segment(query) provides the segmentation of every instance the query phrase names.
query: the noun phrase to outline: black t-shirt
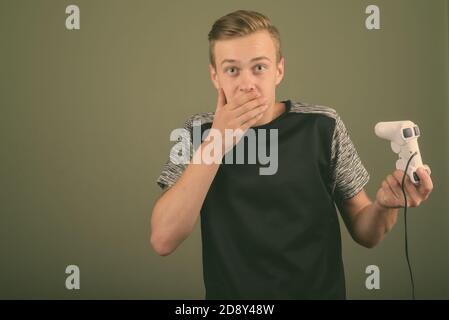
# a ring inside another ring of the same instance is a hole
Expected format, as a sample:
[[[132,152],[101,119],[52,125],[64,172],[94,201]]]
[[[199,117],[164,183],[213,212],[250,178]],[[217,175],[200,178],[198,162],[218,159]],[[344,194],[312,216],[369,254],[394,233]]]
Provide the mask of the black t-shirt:
[[[242,138],[238,145],[243,143],[246,151],[243,164],[236,163],[237,145],[233,150],[233,164],[225,161],[221,164],[208,192],[200,212],[203,256],[203,273],[207,299],[342,299],[346,298],[344,272],[342,259],[340,231],[335,201],[350,198],[359,193],[370,178],[362,163],[343,123],[336,111],[328,107],[283,101],[287,110],[278,117],[265,125],[251,128],[258,145],[265,143],[267,155],[275,138],[277,143],[277,161],[275,174],[261,174],[260,168],[274,166],[258,160],[250,161],[248,138]],[[192,143],[194,125],[202,133],[211,127],[215,113],[202,113],[193,116],[186,122],[182,141],[184,150],[190,150],[190,159],[196,147]],[[174,185],[188,164],[177,164],[172,153],[156,183],[164,189]],[[274,130],[278,137],[269,134]]]

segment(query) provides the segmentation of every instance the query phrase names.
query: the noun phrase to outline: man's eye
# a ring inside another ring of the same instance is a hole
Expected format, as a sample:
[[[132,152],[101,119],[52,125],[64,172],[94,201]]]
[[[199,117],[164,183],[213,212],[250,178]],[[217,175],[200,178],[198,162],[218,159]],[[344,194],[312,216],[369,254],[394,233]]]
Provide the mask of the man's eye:
[[[257,65],[255,68],[257,72],[263,71],[267,68],[263,65]]]
[[[226,72],[230,75],[235,75],[237,72],[237,68],[233,67],[231,67],[227,69]]]

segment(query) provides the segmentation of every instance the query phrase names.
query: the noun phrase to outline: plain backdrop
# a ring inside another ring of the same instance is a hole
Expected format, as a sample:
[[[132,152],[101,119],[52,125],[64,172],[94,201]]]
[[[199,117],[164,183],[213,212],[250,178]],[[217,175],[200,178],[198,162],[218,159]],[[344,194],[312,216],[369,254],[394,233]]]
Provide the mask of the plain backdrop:
[[[287,72],[277,92],[277,98],[330,106],[340,114],[371,177],[366,189],[372,200],[384,178],[395,169],[396,155],[391,151],[389,143],[374,136],[374,126],[378,121],[413,120],[423,131],[419,142],[424,163],[431,165],[434,190],[427,203],[409,210],[409,243],[417,299],[449,299],[448,141],[448,55],[448,0],[415,0],[193,1],[99,1],[29,1],[0,1],[0,133],[1,151],[0,182],[0,298],[123,299],[204,299],[200,229],[199,223],[190,237],[170,256],[158,257],[149,246],[149,223],[152,207],[161,190],[155,182],[169,154],[171,130],[180,127],[191,114],[215,110],[216,93],[209,79],[207,35],[215,19],[237,9],[257,10],[269,16],[280,31]],[[348,299],[407,299],[411,297],[410,282],[404,251],[404,224],[402,213],[396,227],[377,248],[365,249],[353,242],[342,224],[343,245]],[[68,31],[65,27],[65,7],[71,4],[79,5],[81,15],[81,30]],[[82,289],[69,291],[65,287],[65,267],[72,264],[80,267]],[[380,7],[381,30],[367,30],[365,7],[374,3]],[[367,290],[365,268],[376,264],[380,269],[380,290]]]

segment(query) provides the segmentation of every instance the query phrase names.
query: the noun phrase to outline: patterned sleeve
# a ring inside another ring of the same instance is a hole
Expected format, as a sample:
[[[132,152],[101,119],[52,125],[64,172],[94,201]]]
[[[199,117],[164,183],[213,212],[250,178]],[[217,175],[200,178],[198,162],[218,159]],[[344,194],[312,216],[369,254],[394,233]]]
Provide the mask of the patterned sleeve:
[[[335,127],[332,141],[331,158],[331,165],[333,170],[334,188],[334,194],[337,200],[342,200],[348,199],[359,193],[367,183],[370,177],[360,158],[345,126],[339,115],[337,113]]]
[[[170,150],[169,157],[163,167],[162,171],[156,181],[159,186],[164,190],[173,186],[180,177],[187,167],[188,163],[191,159],[193,155],[192,140],[193,117],[190,117],[185,123],[183,128],[174,130],[170,138],[171,140],[175,140]]]

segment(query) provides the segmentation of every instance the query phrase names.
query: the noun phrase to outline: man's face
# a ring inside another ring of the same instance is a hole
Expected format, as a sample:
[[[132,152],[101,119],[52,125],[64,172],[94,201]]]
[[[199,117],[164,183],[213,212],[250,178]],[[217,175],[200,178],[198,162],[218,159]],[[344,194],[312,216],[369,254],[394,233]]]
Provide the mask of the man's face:
[[[243,92],[247,92],[253,90],[259,93],[264,97],[268,99],[270,107],[275,103],[275,89],[282,79],[284,74],[284,61],[283,57],[277,64],[276,59],[276,48],[273,40],[267,31],[261,31],[239,38],[216,41],[214,49],[216,68],[209,64],[211,79],[216,89],[223,88],[228,103]]]

